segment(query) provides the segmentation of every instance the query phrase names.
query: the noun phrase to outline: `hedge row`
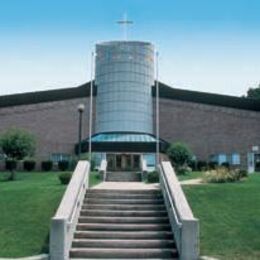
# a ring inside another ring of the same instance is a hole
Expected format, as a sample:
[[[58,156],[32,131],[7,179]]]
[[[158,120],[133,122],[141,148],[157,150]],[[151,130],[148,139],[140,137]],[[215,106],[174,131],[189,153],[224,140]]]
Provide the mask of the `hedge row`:
[[[212,170],[216,169],[219,165],[218,162],[210,161],[212,162],[209,162],[200,160],[198,161],[194,161],[190,162],[188,166],[194,171],[196,170],[199,171],[203,171]],[[230,168],[230,164],[227,162],[225,162],[220,165],[227,168]]]
[[[64,160],[58,162],[58,169],[62,171],[65,171],[70,169],[74,167],[76,163],[73,161]],[[34,170],[36,166],[36,162],[33,160],[25,160],[27,161],[23,161],[23,169],[26,171],[32,171]],[[9,159],[5,161],[5,169],[8,170],[15,170],[17,167],[17,161],[12,159]],[[46,171],[50,171],[53,169],[53,165],[54,166],[52,161],[46,160],[48,161],[42,161],[41,164],[41,170]]]

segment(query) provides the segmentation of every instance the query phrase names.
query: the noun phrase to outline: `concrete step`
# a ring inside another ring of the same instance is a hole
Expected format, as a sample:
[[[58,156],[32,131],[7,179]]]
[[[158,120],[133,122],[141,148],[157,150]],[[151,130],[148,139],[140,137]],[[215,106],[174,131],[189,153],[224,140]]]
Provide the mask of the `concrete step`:
[[[171,231],[171,227],[170,227],[169,223],[165,224],[161,224],[157,223],[153,224],[115,224],[99,223],[78,223],[76,229],[78,231],[82,231],[86,230],[93,231]]]
[[[106,177],[106,181],[113,181],[118,182],[116,181],[129,182],[135,181],[140,182],[142,179],[142,175],[141,173],[131,172],[107,172]]]
[[[85,198],[90,198],[107,199],[163,199],[162,194],[127,194],[118,194],[98,193],[89,193],[85,195]]]
[[[95,259],[104,260],[108,259],[106,258],[73,258],[75,257],[69,259],[78,260],[97,260]],[[176,260],[179,258],[149,258],[149,260]],[[126,258],[112,258],[115,260],[123,260]],[[138,260],[145,260],[148,258],[138,258]],[[132,260],[136,259],[134,258],[132,258]]]
[[[105,231],[76,231],[74,237],[77,239],[81,238],[84,239],[133,239],[137,240],[142,239],[171,239],[174,237],[173,236],[172,232],[164,231],[133,231],[135,232],[127,231],[109,231],[111,232]]]
[[[143,190],[138,189],[134,190],[130,189],[126,190],[127,189],[121,189],[123,190],[117,189],[112,190],[110,189],[90,189],[86,191],[86,194],[100,193],[113,194],[153,194],[157,195],[158,194],[162,194],[160,189],[151,189]]]
[[[97,260],[95,259],[104,260],[108,259],[106,258],[73,258],[75,257],[69,259],[78,260]],[[175,260],[175,259],[177,260],[178,258],[149,258],[149,260]],[[115,260],[123,260],[126,258],[112,258]],[[145,260],[148,258],[138,258],[138,260]],[[132,258],[132,260],[136,259],[134,258]]]
[[[168,249],[163,248],[159,249],[150,248],[144,249],[138,249],[134,248],[130,249],[124,249],[120,248],[120,249],[115,248],[111,249],[111,248],[107,249],[95,248],[72,248],[70,252],[70,257],[75,258],[73,257],[88,258],[97,258],[114,259],[118,258],[131,259],[138,259],[143,258],[147,259],[152,258],[172,258],[177,257],[177,253],[176,249]]]
[[[175,246],[174,242],[173,240],[153,239],[138,240],[132,239],[123,240],[115,239],[74,239],[72,243],[72,247],[83,248],[93,247],[96,248],[171,248]]]
[[[140,204],[149,204],[153,205],[158,204],[164,204],[164,203],[163,199],[107,199],[91,198],[88,198],[84,199],[84,204],[135,204],[133,205]]]
[[[84,210],[118,210],[122,211],[127,210],[132,210],[136,211],[143,210],[161,211],[165,210],[165,205],[144,205],[146,204],[136,205],[118,204],[86,204],[82,206],[83,211]]]
[[[165,223],[169,223],[169,221],[168,217],[98,217],[94,216],[88,217],[84,217],[80,216],[78,220],[78,223],[103,223],[112,224],[116,223],[121,224],[144,224]]]
[[[86,210],[82,209],[80,213],[81,216],[90,216],[113,217],[154,217],[159,216],[163,217],[167,216],[167,211],[165,210],[88,210],[90,209]]]

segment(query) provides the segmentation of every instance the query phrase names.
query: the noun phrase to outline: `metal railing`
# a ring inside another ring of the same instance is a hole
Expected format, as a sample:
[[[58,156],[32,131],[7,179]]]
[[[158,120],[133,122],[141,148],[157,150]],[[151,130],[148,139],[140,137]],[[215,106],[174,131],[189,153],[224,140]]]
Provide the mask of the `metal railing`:
[[[169,162],[161,162],[159,167],[160,175],[160,183],[162,190],[166,207],[168,212],[171,225],[180,259],[183,260],[194,260],[198,259],[199,255],[199,221],[193,215],[184,193],[178,180],[173,168]]]
[[[70,182],[67,188],[57,211],[55,215],[51,220],[50,241],[50,260],[69,260],[69,250],[71,246],[72,241],[77,222],[86,191],[89,186],[89,179],[90,165],[88,161],[79,161],[74,171]]]

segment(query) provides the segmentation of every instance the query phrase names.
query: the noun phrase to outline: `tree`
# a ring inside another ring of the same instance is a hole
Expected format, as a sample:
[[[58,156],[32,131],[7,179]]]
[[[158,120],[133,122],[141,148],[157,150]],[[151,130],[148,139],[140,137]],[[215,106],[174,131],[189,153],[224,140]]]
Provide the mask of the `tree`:
[[[260,85],[259,83],[258,87],[254,88],[249,88],[247,92],[247,97],[256,99],[260,99]]]
[[[177,171],[180,167],[186,166],[192,161],[193,155],[191,151],[185,144],[180,142],[176,142],[176,143],[171,144],[167,151],[167,155],[168,155],[174,167],[176,167]]]
[[[34,154],[35,150],[35,139],[33,135],[26,131],[22,129],[13,128],[6,131],[0,138],[0,146],[3,152],[6,156],[8,161],[9,160],[21,160],[28,156],[32,156]],[[15,172],[12,166],[10,170],[11,172],[9,179],[10,180],[14,180],[15,178]]]

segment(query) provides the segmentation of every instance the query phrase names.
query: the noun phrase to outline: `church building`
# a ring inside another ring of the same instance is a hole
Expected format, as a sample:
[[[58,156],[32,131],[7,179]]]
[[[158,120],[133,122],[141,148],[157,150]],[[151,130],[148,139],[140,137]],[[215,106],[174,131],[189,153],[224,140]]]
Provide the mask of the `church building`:
[[[130,41],[111,41],[97,44],[95,54],[95,77],[93,81],[77,87],[0,96],[0,133],[14,127],[26,129],[37,137],[37,149],[35,157],[38,161],[51,159],[55,162],[62,160],[68,160],[75,156],[78,143],[78,124],[79,116],[77,108],[80,103],[85,105],[82,124],[83,134],[82,151],[87,152],[90,140],[92,150],[97,160],[106,159],[108,169],[116,171],[139,170],[144,159],[151,168],[155,165],[155,158],[157,138],[156,133],[156,122],[158,118],[160,133],[159,148],[162,155],[171,142],[183,142],[188,145],[193,152],[197,160],[210,161],[215,161],[221,164],[226,162],[236,167],[246,168],[250,166],[254,167],[260,165],[260,101],[252,99],[179,89],[158,82],[159,94],[159,116],[156,118],[156,101],[155,56],[154,46],[150,42]],[[92,134],[89,140],[89,121],[90,111],[92,112]],[[90,110],[90,92],[94,102]],[[93,92],[89,89],[93,85]]]

